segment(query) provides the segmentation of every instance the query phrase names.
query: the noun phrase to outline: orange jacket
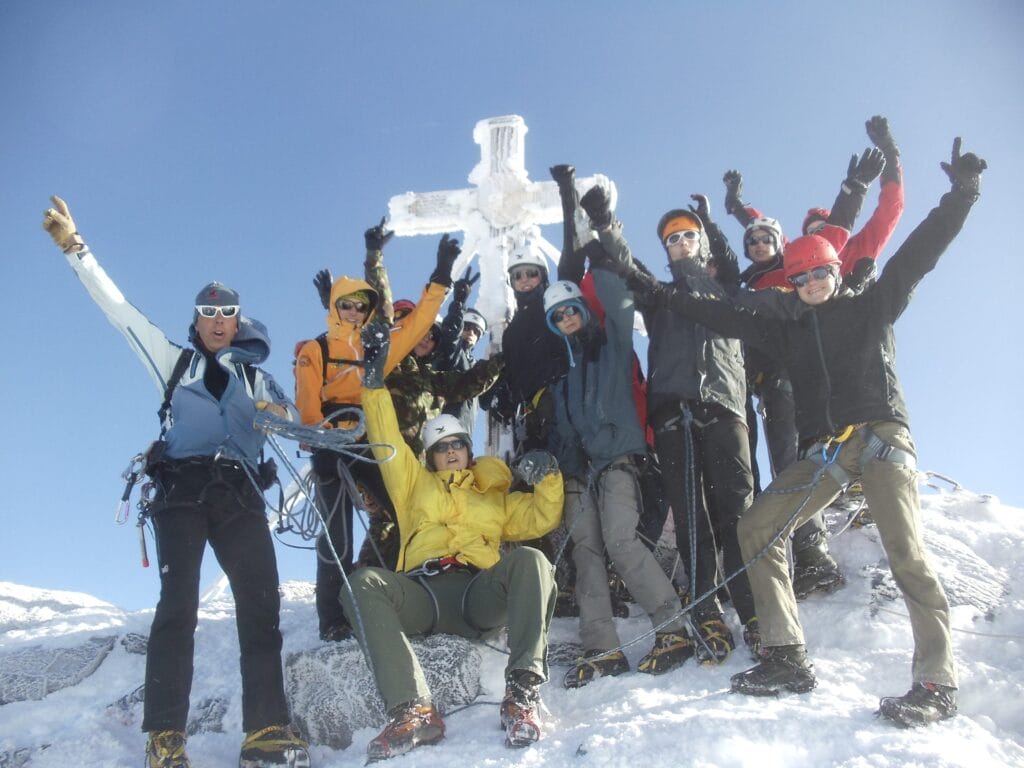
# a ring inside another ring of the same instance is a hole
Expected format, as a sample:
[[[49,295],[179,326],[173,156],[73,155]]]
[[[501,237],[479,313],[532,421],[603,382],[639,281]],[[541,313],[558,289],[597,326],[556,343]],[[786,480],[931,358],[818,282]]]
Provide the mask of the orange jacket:
[[[362,359],[361,326],[343,321],[335,307],[339,298],[362,290],[370,296],[371,308],[366,320],[373,318],[379,304],[379,295],[366,281],[342,275],[334,282],[331,292],[331,306],[327,315],[327,335],[328,357],[326,375],[320,344],[314,340],[306,341],[297,352],[295,365],[296,395],[295,399],[303,424],[318,424],[324,420],[323,403],[359,405],[363,374]],[[386,375],[403,359],[428,332],[447,293],[447,287],[430,282],[425,289],[415,309],[391,330],[391,344],[384,371]]]

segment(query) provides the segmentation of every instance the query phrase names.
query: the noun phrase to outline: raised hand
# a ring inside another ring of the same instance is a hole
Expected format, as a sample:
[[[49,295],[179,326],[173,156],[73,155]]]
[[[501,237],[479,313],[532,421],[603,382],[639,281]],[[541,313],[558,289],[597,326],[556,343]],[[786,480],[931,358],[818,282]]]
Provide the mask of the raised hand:
[[[52,196],[51,200],[54,207],[47,209],[44,213],[43,227],[65,254],[77,251],[84,247],[84,241],[77,231],[75,223],[64,200],[57,196]]]
[[[333,278],[330,269],[325,268],[318,271],[314,277],[313,282],[318,292],[323,307],[328,310],[332,307],[330,300],[333,283]]]
[[[983,171],[987,169],[987,162],[972,153],[961,155],[961,149],[962,141],[961,137],[955,137],[953,144],[950,163],[942,162],[940,166],[952,183],[952,190],[976,198],[980,192],[980,177]]]
[[[394,236],[394,232],[385,228],[386,217],[382,217],[380,223],[366,230],[364,234],[364,238],[367,251],[382,251],[385,246]]]

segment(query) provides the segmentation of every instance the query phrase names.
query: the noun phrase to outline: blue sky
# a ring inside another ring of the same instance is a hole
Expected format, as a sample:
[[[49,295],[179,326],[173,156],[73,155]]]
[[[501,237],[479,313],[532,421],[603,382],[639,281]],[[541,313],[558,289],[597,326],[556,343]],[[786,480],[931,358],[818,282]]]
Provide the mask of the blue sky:
[[[660,214],[704,190],[734,243],[741,231],[722,211],[722,172],[734,166],[745,173],[745,196],[796,231],[808,206],[831,204],[851,153],[868,146],[863,124],[873,114],[886,114],[903,152],[908,207],[889,250],[903,240],[949,186],[938,167],[956,134],[990,163],[981,200],[961,235],[920,288],[897,328],[898,362],[923,468],[947,474],[972,489],[1024,507],[1017,439],[1024,427],[1018,392],[1024,371],[1015,314],[1020,305],[1013,211],[1020,201],[1024,7],[1015,2],[785,3],[441,3],[76,2],[5,3],[0,11],[0,215],[2,219],[5,346],[0,578],[33,586],[85,591],[131,609],[155,603],[157,574],[139,568],[135,532],[112,524],[124,463],[155,437],[159,394],[126,345],[93,304],[39,225],[51,193],[64,196],[98,259],[126,295],[172,337],[183,342],[196,290],[215,278],[240,290],[246,312],[268,324],[274,344],[268,368],[289,391],[293,344],[323,330],[323,314],[310,279],[324,265],[336,274],[361,272],[363,229],[377,222],[395,193],[461,188],[479,156],[471,131],[479,118],[518,113],[527,122],[526,161],[532,180],[548,179],[548,166],[571,161],[582,175],[605,173],[619,186],[618,212],[637,255],[656,266],[663,257],[652,231]],[[436,238],[396,238],[386,254],[397,296],[415,297],[432,269]],[[282,578],[313,578],[312,555],[279,548]]]

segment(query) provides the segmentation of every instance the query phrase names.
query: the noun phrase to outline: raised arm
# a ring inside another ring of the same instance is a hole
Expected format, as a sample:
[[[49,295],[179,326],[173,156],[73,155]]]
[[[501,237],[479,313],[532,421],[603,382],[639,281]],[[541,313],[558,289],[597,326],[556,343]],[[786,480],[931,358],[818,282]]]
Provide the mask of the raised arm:
[[[52,199],[53,206],[44,213],[43,226],[64,253],[68,262],[90,295],[112,324],[124,335],[132,349],[143,364],[161,393],[166,389],[166,383],[173,370],[181,351],[182,347],[169,341],[163,332],[146,318],[144,314],[128,301],[98,263],[79,233],[66,202],[55,195]]]

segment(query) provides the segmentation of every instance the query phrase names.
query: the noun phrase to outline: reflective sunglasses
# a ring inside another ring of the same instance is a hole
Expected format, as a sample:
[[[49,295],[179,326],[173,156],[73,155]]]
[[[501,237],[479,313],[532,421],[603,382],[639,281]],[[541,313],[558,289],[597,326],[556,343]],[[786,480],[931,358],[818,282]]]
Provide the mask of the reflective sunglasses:
[[[468,442],[461,438],[454,438],[456,439],[435,443],[431,448],[431,452],[440,454],[446,453],[450,450],[458,451],[468,447]]]
[[[672,246],[684,239],[691,241],[697,240],[699,237],[699,232],[691,229],[676,231],[667,237],[664,242],[666,246]]]
[[[580,308],[572,305],[559,309],[551,313],[551,319],[553,323],[557,324],[561,322],[566,318],[572,317],[580,314]]]
[[[789,282],[797,288],[807,285],[811,278],[818,280],[825,280],[829,275],[833,274],[833,270],[831,266],[818,266],[804,272],[794,275],[789,278]]]
[[[754,246],[759,244],[768,245],[774,244],[774,237],[770,235],[764,235],[762,236],[751,236],[746,239],[746,244],[750,246]]]
[[[818,219],[809,224],[806,228],[806,234],[814,234],[818,232],[823,229],[826,225],[826,220]]]
[[[214,318],[218,313],[225,318],[231,318],[236,316],[239,312],[239,305],[214,306],[212,305],[196,305],[195,309],[200,316],[208,318]]]
[[[527,268],[523,269],[516,269],[511,272],[512,281],[517,281],[525,279],[532,279],[540,276],[540,270],[535,268]]]
[[[340,299],[337,303],[338,308],[343,311],[350,311],[354,310],[361,313],[365,313],[368,308],[368,304],[358,301],[351,301],[343,299]]]

